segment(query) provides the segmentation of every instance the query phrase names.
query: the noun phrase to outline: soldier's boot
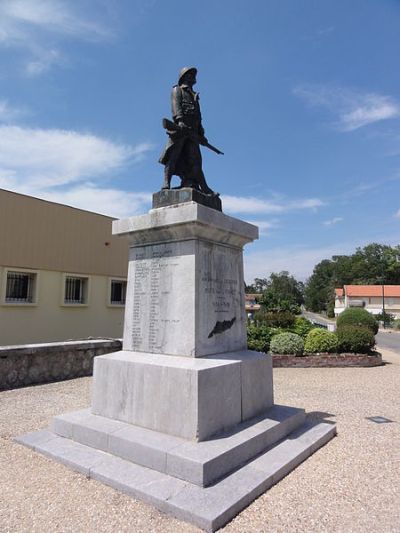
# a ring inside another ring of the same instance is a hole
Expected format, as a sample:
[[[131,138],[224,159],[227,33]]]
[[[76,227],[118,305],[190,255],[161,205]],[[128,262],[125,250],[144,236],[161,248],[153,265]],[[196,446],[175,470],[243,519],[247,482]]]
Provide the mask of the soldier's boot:
[[[198,173],[198,183],[200,186],[201,192],[208,195],[219,195],[219,193],[216,193],[207,185],[205,177],[201,169]]]
[[[168,168],[168,166],[165,167],[164,176],[164,181],[162,186],[162,190],[169,190],[170,188],[171,180],[172,176]]]

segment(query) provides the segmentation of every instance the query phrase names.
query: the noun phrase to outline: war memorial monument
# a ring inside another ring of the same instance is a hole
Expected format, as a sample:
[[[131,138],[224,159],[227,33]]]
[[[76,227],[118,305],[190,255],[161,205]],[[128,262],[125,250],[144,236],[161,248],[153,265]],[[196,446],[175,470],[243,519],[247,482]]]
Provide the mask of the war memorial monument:
[[[95,357],[91,407],[87,409],[54,417],[50,429],[21,436],[16,440],[82,473],[155,506],[161,510],[209,531],[218,529],[335,435],[334,424],[309,422],[303,409],[274,404],[271,355],[247,350],[242,247],[258,238],[258,227],[223,214],[220,196],[210,188],[203,173],[200,146],[222,153],[207,141],[202,123],[198,96],[194,89],[197,71],[192,67],[182,70],[172,92],[172,120],[163,119],[168,141],[159,161],[164,167],[164,178],[161,190],[153,195],[153,206],[148,214],[115,221],[112,232],[129,240],[129,270],[122,351]],[[172,188],[173,175],[181,179],[179,187]]]

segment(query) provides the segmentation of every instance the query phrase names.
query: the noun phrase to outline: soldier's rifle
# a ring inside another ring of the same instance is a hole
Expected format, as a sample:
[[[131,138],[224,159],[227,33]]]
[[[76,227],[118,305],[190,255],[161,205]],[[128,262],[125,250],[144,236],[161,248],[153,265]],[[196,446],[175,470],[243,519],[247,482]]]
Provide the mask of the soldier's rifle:
[[[224,153],[217,148],[212,145],[203,137],[190,130],[190,128],[182,128],[176,124],[172,121],[166,118],[165,117],[162,121],[163,128],[169,132],[176,133],[181,135],[190,137],[201,145],[206,147],[220,155],[224,155]]]

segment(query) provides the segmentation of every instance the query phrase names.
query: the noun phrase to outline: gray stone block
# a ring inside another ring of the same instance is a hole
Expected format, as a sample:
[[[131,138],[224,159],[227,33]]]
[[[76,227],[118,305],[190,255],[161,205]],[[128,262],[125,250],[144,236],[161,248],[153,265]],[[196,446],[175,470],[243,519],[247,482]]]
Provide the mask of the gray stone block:
[[[51,428],[54,433],[60,436],[72,439],[85,445],[105,451],[109,450],[109,435],[126,426],[123,423],[112,419],[96,416],[90,413],[90,409],[86,409],[54,417],[51,424]]]
[[[205,206],[222,211],[222,204],[219,196],[210,196],[189,187],[183,187],[185,188],[164,190],[153,193],[152,209],[194,201]]]
[[[84,410],[56,417],[59,424],[52,424],[56,428],[61,424],[62,433],[83,444],[97,448],[134,463],[160,471],[201,486],[207,486],[249,461],[295,429],[303,424],[305,417],[304,410],[282,406],[274,406],[267,411],[264,416],[241,424],[229,432],[220,434],[214,438],[206,441],[198,442],[188,440],[105,418]],[[71,428],[65,430],[66,424],[70,424]]]
[[[18,443],[26,446],[32,449],[36,450],[37,446],[41,446],[40,445],[56,438],[56,435],[52,432],[46,429],[47,430],[42,430],[33,432],[14,438],[13,440]]]
[[[72,438],[73,434],[73,426],[75,422],[79,422],[83,420],[85,414],[90,413],[90,409],[85,409],[64,414],[56,416],[51,420],[50,427],[51,431],[59,436],[68,438]]]
[[[209,356],[208,358],[228,359],[232,360],[234,358],[240,363],[241,375],[241,391],[240,389],[242,408],[242,421],[246,420],[265,412],[265,410],[273,406],[273,382],[272,359],[271,355],[248,350],[242,350],[233,353],[223,354],[219,354],[216,356]]]
[[[90,472],[90,477],[107,484],[120,491],[154,505],[164,512],[168,512],[168,505],[166,502],[185,487],[186,483],[182,481],[153,470],[137,465],[128,462],[118,458],[108,457],[102,462],[93,467]]]
[[[272,476],[268,477],[262,472],[253,469],[248,465],[242,469],[225,478],[215,485],[204,488],[188,484],[177,494],[168,500],[169,510],[178,518],[193,523],[205,530],[211,532],[220,528],[272,485]]]
[[[125,313],[123,349],[132,351],[196,357],[245,349],[247,345],[244,293],[242,247],[247,243],[258,237],[258,229],[254,226],[193,202],[174,206],[154,209],[149,214],[113,222],[113,232],[117,234],[129,234],[130,248],[127,295]]]
[[[269,475],[273,475],[274,483],[278,482],[297,466],[311,455],[314,451],[327,442],[336,434],[335,426],[323,423],[317,424],[307,422],[298,429],[291,433],[289,437],[273,448],[252,462],[253,469],[261,470]]]
[[[103,461],[108,456],[104,452],[85,446],[81,444],[65,438],[56,436],[54,438],[36,445],[35,450],[89,477],[90,468]]]
[[[214,531],[222,526],[256,498],[311,454],[313,450],[334,436],[335,426],[325,423],[317,424],[307,423],[255,459],[213,485],[205,488],[181,480],[160,472],[147,468],[90,448],[68,439],[58,437],[48,440],[49,435],[39,431],[35,438],[31,435],[24,439],[29,447],[34,442],[43,442],[35,449],[53,458],[88,476],[103,482],[117,489],[156,506],[163,511],[190,522],[208,531]],[[283,410],[277,409],[275,418],[283,418]],[[205,443],[199,443],[200,450]],[[24,442],[23,436],[18,442]]]
[[[304,423],[305,416],[304,410],[282,406],[274,406],[267,411],[265,415],[239,425],[229,432],[218,434],[215,438],[201,442],[191,441],[92,414],[87,410],[80,411],[57,417],[53,425],[57,431],[61,425],[61,433],[81,443],[110,453],[127,460],[171,475],[195,484],[207,486],[253,458]]]
[[[142,428],[136,426],[126,425],[126,427],[110,435],[108,451],[112,454],[127,460],[153,469],[162,472],[166,472],[167,455],[170,450],[178,446],[182,443],[182,439]]]
[[[305,418],[304,410],[279,406],[275,406],[269,410],[264,417],[242,424],[230,433],[220,435],[213,439],[199,443],[187,442],[171,450],[167,455],[167,473],[176,477],[187,480],[195,484],[207,486],[249,461],[287,435],[294,429],[302,425]]]
[[[95,363],[93,386],[92,413],[191,440],[204,440],[219,432],[224,431],[240,423],[245,419],[257,415],[271,407],[273,400],[271,357],[245,350],[222,355],[195,359],[125,351],[97,357]]]

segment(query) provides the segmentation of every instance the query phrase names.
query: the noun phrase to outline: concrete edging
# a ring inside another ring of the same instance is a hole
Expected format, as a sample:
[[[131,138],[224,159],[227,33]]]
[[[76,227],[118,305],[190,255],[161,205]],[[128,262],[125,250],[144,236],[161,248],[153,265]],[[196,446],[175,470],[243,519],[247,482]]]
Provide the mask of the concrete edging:
[[[372,355],[364,354],[351,354],[347,353],[341,354],[334,354],[324,353],[312,355],[297,356],[293,355],[272,354],[273,368],[292,367],[301,368],[324,367],[373,367],[382,365],[382,355],[375,351]]]

